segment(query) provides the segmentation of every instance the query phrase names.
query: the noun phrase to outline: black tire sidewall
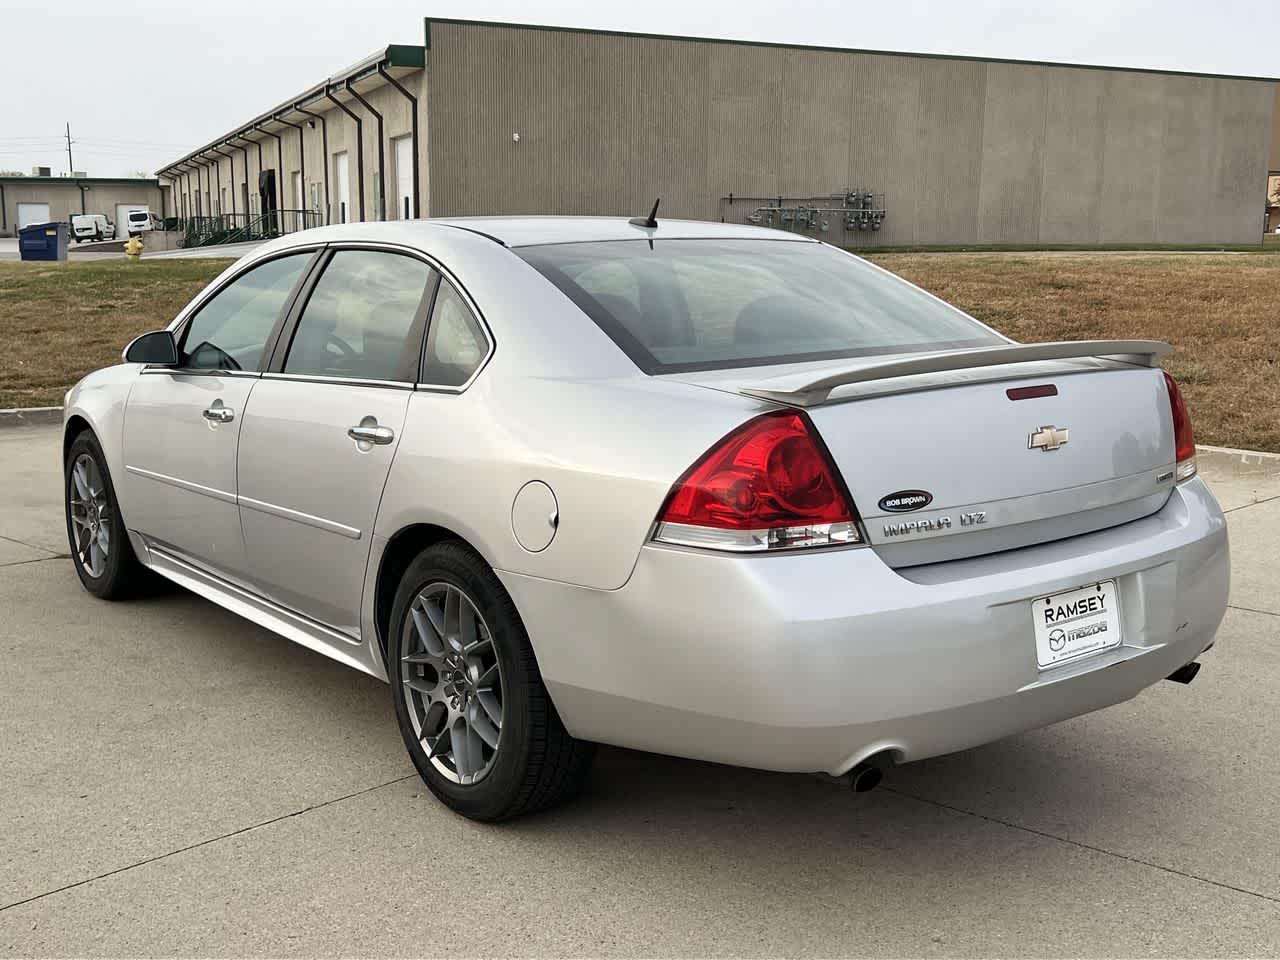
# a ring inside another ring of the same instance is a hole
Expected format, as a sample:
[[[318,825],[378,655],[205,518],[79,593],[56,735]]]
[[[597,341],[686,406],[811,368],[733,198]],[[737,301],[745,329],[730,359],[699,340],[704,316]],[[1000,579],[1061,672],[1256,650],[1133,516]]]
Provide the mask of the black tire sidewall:
[[[388,648],[388,671],[398,723],[411,758],[427,786],[442,802],[463,815],[480,820],[494,820],[506,817],[525,785],[534,726],[531,697],[541,684],[529,676],[528,637],[509,596],[485,563],[460,543],[442,543],[426,549],[409,567],[402,579],[393,607]],[[426,751],[414,733],[400,668],[404,627],[412,601],[426,585],[438,582],[450,583],[464,590],[476,605],[492,636],[502,675],[504,714],[499,746],[493,767],[477,784],[459,785],[441,774],[426,756]]]
[[[122,593],[128,568],[127,560],[132,557],[132,549],[119,507],[110,473],[101,447],[91,432],[85,431],[76,437],[68,449],[64,463],[64,505],[65,521],[71,557],[78,576],[85,589],[96,596],[106,599],[112,598]],[[110,512],[110,544],[106,567],[101,577],[93,578],[82,565],[78,556],[76,540],[71,519],[70,499],[73,481],[72,474],[74,464],[81,454],[88,454],[94,459],[105,486]]]

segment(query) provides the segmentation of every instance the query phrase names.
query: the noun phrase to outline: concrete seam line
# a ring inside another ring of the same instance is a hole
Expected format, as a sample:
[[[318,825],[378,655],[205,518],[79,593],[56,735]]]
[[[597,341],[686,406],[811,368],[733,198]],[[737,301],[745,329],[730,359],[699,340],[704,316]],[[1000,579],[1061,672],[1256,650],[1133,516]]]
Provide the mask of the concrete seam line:
[[[1223,511],[1224,515],[1252,507],[1268,503],[1280,498],[1280,495],[1275,495],[1227,509]]]
[[[10,566],[23,565],[46,562],[54,560],[63,560],[70,559],[70,555],[52,555],[52,556],[32,558],[34,559],[13,561],[4,563],[0,563],[0,568],[6,568]]]
[[[1274,617],[1280,617],[1280,612],[1258,609],[1229,603],[1227,608],[1245,612]]]
[[[69,556],[69,554],[61,554],[56,551],[23,541],[19,539],[0,534],[0,540],[4,540],[15,544],[56,556]]]
[[[883,787],[887,791],[899,796],[959,814],[975,818],[1121,860],[1161,871],[1182,878],[1207,884],[1274,903],[1280,904],[1280,897],[1244,888],[1222,881],[1190,873],[1136,857],[1112,851],[1084,842],[1060,836],[1041,830],[941,802],[917,796],[889,787]]]
[[[1222,454],[1237,455],[1244,457],[1257,457],[1263,459],[1280,461],[1280,453],[1275,453],[1246,449],[1197,444],[1197,452],[1218,453]]]
[[[0,427],[9,427],[26,425],[60,423],[63,417],[63,408],[58,406],[0,409]]]
[[[2,912],[107,878],[227,839],[244,834],[335,804],[379,790],[386,787],[419,778],[415,773],[356,791],[243,827],[120,867],[0,906]]]

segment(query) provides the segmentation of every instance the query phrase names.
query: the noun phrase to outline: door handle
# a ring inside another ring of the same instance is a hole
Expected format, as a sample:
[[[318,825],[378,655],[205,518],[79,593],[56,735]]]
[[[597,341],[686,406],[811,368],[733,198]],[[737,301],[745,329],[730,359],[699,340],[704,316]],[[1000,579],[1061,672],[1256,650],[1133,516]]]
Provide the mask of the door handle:
[[[216,423],[227,423],[233,421],[235,416],[234,410],[228,407],[222,405],[220,401],[215,401],[215,403],[202,411],[202,416],[208,421]]]
[[[347,434],[352,440],[380,445],[390,444],[394,438],[394,433],[391,428],[384,426],[377,426],[376,421],[372,424],[364,423],[349,428]]]

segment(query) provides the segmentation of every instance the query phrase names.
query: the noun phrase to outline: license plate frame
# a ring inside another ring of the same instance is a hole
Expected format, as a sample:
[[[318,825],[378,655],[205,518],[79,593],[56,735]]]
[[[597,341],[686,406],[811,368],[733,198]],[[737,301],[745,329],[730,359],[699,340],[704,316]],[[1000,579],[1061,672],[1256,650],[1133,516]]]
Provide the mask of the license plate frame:
[[[1107,579],[1036,598],[1030,603],[1038,669],[1043,671],[1098,655],[1121,645],[1123,641],[1118,585],[1114,579]]]

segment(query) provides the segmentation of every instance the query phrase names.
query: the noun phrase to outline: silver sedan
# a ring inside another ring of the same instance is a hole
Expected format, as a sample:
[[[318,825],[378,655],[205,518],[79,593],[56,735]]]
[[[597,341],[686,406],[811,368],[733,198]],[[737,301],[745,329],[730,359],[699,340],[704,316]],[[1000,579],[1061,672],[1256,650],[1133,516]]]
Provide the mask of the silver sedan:
[[[593,218],[508,218],[354,224],[301,232],[272,241],[227,269],[165,328],[134,340],[120,364],[89,375],[66,395],[64,444],[68,538],[84,588],[107,600],[134,594],[158,574],[304,646],[389,682],[401,735],[426,784],[447,805],[473,819],[498,820],[561,801],[582,786],[595,742],[781,771],[823,771],[869,789],[888,765],[953,751],[1121,702],[1162,678],[1190,681],[1224,614],[1229,583],[1225,518],[1197,473],[1191,423],[1175,382],[1156,365],[1168,345],[1140,340],[1017,345],[964,313],[865,261],[803,236],[725,224]]]

